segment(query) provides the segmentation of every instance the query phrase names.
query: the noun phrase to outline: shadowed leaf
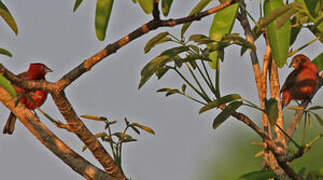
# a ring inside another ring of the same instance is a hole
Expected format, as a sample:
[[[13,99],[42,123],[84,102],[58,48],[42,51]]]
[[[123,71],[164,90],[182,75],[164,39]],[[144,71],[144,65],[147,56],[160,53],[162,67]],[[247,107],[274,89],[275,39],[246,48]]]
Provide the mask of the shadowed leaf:
[[[215,129],[220,126],[223,122],[229,118],[231,114],[235,112],[242,104],[242,101],[235,101],[230,104],[215,118],[213,122],[213,129]]]
[[[274,172],[267,170],[258,170],[260,171],[255,171],[247,173],[239,177],[237,180],[262,180],[272,178],[278,178],[278,177]]]
[[[12,54],[8,51],[6,49],[0,48],[0,54],[7,55],[5,56],[12,57]]]
[[[227,95],[213,101],[209,103],[200,109],[199,113],[202,113],[209,110],[214,108],[218,108],[219,106],[235,100],[240,99],[241,99],[241,96],[237,94],[229,94],[231,95]]]
[[[162,0],[162,11],[164,16],[168,16],[171,6],[173,2],[173,0]]]
[[[312,62],[318,67],[319,71],[322,71],[323,69],[323,53],[320,54],[320,55],[315,58]]]
[[[270,98],[268,101],[266,98],[265,103],[265,111],[269,120],[269,123],[270,121],[271,125],[274,125],[275,124],[278,117],[278,104],[276,99],[274,98]]]
[[[169,33],[167,32],[162,32],[155,36],[147,42],[144,48],[144,52],[147,53],[155,46],[158,44],[169,41],[172,39],[165,37],[169,35]]]
[[[75,12],[78,8],[82,2],[84,0],[76,0],[73,8],[73,12]]]

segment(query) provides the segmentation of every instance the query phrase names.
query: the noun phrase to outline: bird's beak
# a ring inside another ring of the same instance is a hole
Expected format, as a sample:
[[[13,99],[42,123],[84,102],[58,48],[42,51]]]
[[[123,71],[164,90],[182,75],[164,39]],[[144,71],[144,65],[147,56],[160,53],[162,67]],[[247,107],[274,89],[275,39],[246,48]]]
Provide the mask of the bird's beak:
[[[53,72],[51,69],[46,66],[45,68],[45,72],[48,73],[49,72]]]

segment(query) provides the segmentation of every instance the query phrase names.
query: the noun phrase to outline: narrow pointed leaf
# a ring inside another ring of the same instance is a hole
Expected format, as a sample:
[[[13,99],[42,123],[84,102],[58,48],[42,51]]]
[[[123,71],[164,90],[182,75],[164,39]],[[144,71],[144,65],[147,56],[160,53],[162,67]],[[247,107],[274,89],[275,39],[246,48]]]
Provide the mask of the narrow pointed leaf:
[[[274,172],[266,170],[258,170],[260,171],[255,171],[247,173],[239,177],[237,180],[262,180],[272,178],[278,178],[278,177]]]
[[[270,124],[273,125],[275,124],[278,117],[278,104],[276,99],[274,98],[270,98],[268,101],[266,98],[265,103],[265,111],[269,120]]]
[[[320,116],[320,115],[317,114],[312,112],[312,113],[315,117],[321,126],[323,127],[323,120]]]
[[[162,0],[162,11],[164,16],[168,16],[171,6],[173,2],[173,0]]]
[[[323,106],[313,106],[307,109],[308,110],[318,110],[323,109]]]
[[[0,54],[7,55],[5,56],[12,57],[12,55],[8,50],[1,48],[0,49]]]
[[[170,34],[167,32],[162,32],[155,36],[147,42],[144,48],[144,52],[146,53],[150,51],[154,46],[158,44],[158,42],[162,40],[164,38]],[[165,42],[165,41],[166,40],[162,41]]]
[[[189,15],[192,15],[200,12],[212,1],[210,0],[200,0],[199,2],[193,9],[190,13]],[[192,23],[186,23],[182,26],[181,33],[181,37],[183,37],[184,33],[185,33]]]
[[[0,1],[0,15],[6,22],[9,26],[14,32],[17,36],[18,32],[18,28],[14,18],[11,14],[8,9],[2,1]]]
[[[73,12],[75,12],[78,8],[82,2],[84,0],[76,0],[73,8]]]
[[[230,104],[217,116],[213,122],[213,129],[215,129],[220,126],[223,122],[229,118],[231,114],[235,112],[242,104],[242,101],[235,101]]]
[[[6,79],[3,75],[0,74],[0,86],[1,86],[7,90],[11,95],[11,96],[16,97],[17,95],[17,94],[13,86],[10,81]]]
[[[147,132],[151,134],[154,134],[155,136],[155,131],[154,133],[153,129],[150,128],[150,127],[142,125],[138,123],[135,122],[130,124],[133,126],[138,127]]]
[[[315,58],[312,62],[318,67],[319,71],[322,71],[323,69],[323,53],[320,54],[320,55]]]
[[[107,118],[105,117],[101,117],[90,115],[81,115],[80,117],[92,120],[99,121],[107,121]]]
[[[199,113],[202,113],[209,110],[214,108],[218,108],[219,106],[235,100],[241,99],[241,96],[237,94],[229,94],[231,95],[227,95],[213,101],[209,103],[200,109]]]
[[[287,20],[285,24],[279,29],[278,30],[276,26],[277,22],[277,19],[267,25],[266,29],[267,31],[268,39],[270,46],[272,50],[272,55],[276,63],[279,67],[283,67],[286,63],[288,55],[290,41],[291,33],[291,28],[289,20]],[[264,5],[264,12],[265,16],[272,16],[271,12],[279,8],[284,7],[283,1],[279,0],[265,0]]]
[[[103,41],[105,38],[106,33],[110,17],[114,1],[115,0],[97,0],[95,18],[95,26],[97,38],[101,41]]]
[[[146,14],[148,14],[152,13],[153,9],[153,0],[137,0],[137,1]]]

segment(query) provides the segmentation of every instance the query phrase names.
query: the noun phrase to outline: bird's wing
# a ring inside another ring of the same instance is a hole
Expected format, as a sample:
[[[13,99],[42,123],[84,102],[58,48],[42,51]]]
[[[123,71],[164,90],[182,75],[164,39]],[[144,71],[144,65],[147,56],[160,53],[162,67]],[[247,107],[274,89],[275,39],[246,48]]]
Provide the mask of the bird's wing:
[[[289,74],[284,83],[282,87],[280,92],[282,92],[286,90],[291,88],[295,84],[296,78],[300,72],[300,70],[298,69],[293,70],[290,74]]]
[[[20,78],[25,79],[29,79],[30,77],[28,73],[29,72],[24,72],[22,73],[21,73],[17,76]]]

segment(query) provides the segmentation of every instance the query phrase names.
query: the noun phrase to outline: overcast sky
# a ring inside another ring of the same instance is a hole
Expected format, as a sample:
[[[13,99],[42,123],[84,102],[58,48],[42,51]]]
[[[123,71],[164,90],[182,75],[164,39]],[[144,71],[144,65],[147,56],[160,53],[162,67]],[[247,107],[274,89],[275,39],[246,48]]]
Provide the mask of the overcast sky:
[[[214,111],[199,116],[198,112],[201,106],[185,98],[178,96],[172,96],[166,99],[163,94],[156,93],[157,89],[165,87],[179,88],[183,82],[173,73],[167,74],[163,80],[157,81],[155,76],[139,90],[140,71],[149,60],[158,54],[169,45],[154,49],[148,55],[143,52],[144,44],[153,36],[162,31],[171,30],[175,35],[179,35],[180,26],[172,29],[163,28],[148,34],[122,48],[117,53],[105,59],[67,88],[66,93],[75,110],[79,115],[86,114],[102,116],[117,120],[122,124],[125,117],[151,127],[156,131],[155,136],[143,132],[136,143],[125,144],[123,163],[126,175],[136,180],[148,180],[181,179],[189,180],[198,179],[205,167],[205,163],[211,158],[222,155],[230,144],[233,129],[241,128],[246,131],[251,131],[233,119],[228,120],[223,126],[215,131],[211,128],[212,120],[218,112]],[[145,15],[138,6],[133,4],[130,0],[115,1],[106,40],[101,43],[95,38],[94,23],[95,1],[84,1],[76,13],[72,13],[74,1],[57,0],[53,1],[15,1],[3,0],[17,21],[19,34],[16,38],[4,21],[0,19],[0,47],[10,50],[13,54],[13,58],[1,57],[1,62],[10,70],[15,73],[26,71],[30,62],[42,62],[55,71],[47,76],[48,81],[55,81],[64,74],[101,49],[107,44],[115,41],[151,19],[151,15]],[[43,146],[18,122],[13,136],[0,135],[0,179],[11,180],[21,179],[46,180],[62,179],[77,180],[84,179],[72,170]],[[255,84],[253,79],[248,52],[242,58],[238,47],[229,47],[226,52],[226,58],[222,68],[221,78],[222,82],[222,94],[239,93],[245,98],[258,104]],[[101,167],[87,150],[81,153],[82,143],[76,136],[52,125],[47,119],[40,115],[42,121],[71,147],[100,168]],[[168,17],[180,17],[188,14],[198,0],[176,0]],[[210,17],[194,24],[187,34],[198,33],[207,34],[209,25],[212,19]],[[63,120],[50,95],[42,108],[57,119]],[[322,52],[322,46],[319,42],[301,51],[312,59]],[[95,133],[103,130],[102,124],[85,120],[86,125]],[[0,104],[1,130],[10,112]],[[257,46],[260,59],[264,51],[263,40],[258,40]],[[290,71],[285,66],[281,71],[280,77],[282,81]],[[314,38],[310,33],[303,31],[307,35],[302,37],[304,42],[308,42]],[[236,23],[233,31],[241,33],[240,24]],[[323,98],[320,91],[313,102],[317,103],[318,99]],[[249,9],[253,13],[259,12],[257,7],[253,7]],[[299,43],[293,46],[299,47],[303,44]],[[115,125],[116,130],[121,126]]]

